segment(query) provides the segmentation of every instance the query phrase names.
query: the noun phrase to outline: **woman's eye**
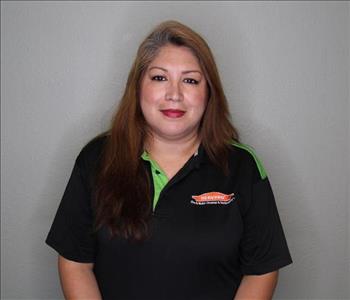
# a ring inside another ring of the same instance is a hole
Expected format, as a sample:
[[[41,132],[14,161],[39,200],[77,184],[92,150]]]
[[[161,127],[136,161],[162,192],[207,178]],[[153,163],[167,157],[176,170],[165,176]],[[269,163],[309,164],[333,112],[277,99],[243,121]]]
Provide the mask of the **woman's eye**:
[[[191,78],[187,78],[183,80],[187,83],[193,84],[197,84],[200,83],[196,80]]]
[[[167,79],[163,76],[157,75],[155,77],[154,75],[151,79],[155,81],[164,81]]]

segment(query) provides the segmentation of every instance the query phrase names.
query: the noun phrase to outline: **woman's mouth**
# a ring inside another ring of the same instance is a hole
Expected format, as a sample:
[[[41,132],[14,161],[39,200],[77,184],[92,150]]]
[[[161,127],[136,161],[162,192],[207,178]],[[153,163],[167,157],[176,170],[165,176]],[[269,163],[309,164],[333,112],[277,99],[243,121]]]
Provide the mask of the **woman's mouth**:
[[[178,118],[182,117],[185,113],[185,111],[174,109],[168,109],[164,110],[161,110],[162,113],[166,116],[170,118]]]

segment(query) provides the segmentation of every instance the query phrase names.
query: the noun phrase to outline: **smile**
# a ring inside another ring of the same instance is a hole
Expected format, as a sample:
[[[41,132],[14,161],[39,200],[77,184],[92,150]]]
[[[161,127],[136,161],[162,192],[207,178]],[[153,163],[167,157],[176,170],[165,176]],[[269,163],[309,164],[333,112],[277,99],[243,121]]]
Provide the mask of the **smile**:
[[[182,117],[185,113],[185,111],[173,109],[168,109],[164,110],[161,110],[162,113],[166,116],[170,118],[178,118]]]

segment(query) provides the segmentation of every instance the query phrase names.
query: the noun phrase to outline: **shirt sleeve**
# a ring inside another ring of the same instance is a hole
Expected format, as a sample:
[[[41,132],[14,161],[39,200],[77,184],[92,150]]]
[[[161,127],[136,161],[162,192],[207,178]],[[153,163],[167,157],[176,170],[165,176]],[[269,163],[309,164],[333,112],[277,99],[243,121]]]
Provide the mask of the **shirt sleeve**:
[[[242,273],[246,275],[260,275],[274,271],[292,263],[292,259],[286,241],[276,204],[274,196],[268,177],[260,178],[252,184],[249,205],[243,217],[244,231],[240,246],[240,261]]]
[[[95,237],[93,233],[93,218],[91,206],[91,195],[84,176],[82,165],[81,158],[79,155],[76,160],[68,182],[48,235],[45,242],[62,256],[73,261],[86,263],[90,263],[94,261],[95,253]]]

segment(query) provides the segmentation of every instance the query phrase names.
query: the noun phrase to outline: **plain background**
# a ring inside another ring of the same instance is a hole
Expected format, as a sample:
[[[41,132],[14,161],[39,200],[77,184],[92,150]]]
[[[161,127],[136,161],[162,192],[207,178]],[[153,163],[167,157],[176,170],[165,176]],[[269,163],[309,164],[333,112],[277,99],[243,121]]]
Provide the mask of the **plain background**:
[[[176,19],[188,25],[204,36],[214,53],[229,102],[234,123],[240,131],[242,142],[253,146],[266,167],[272,185],[294,263],[280,271],[280,280],[275,295],[275,299],[349,299],[349,164],[350,160],[349,99],[349,17],[350,3],[346,2],[156,2],[61,2],[1,1],[1,168],[1,291],[3,299],[47,299],[62,298],[56,266],[56,253],[44,243],[77,154],[87,141],[106,128],[123,91],[128,72],[140,42],[155,25],[167,19]]]

